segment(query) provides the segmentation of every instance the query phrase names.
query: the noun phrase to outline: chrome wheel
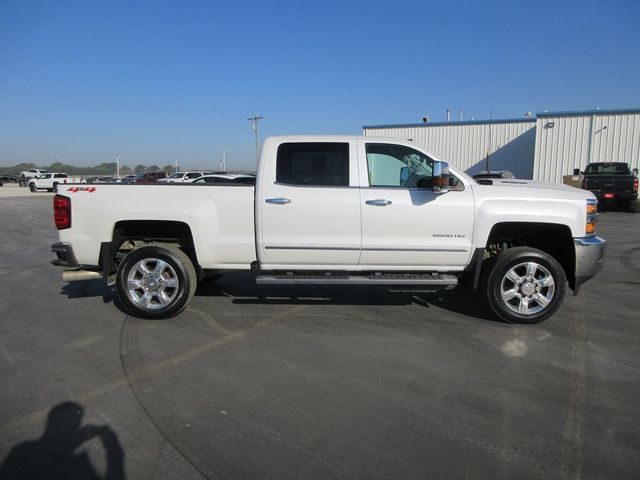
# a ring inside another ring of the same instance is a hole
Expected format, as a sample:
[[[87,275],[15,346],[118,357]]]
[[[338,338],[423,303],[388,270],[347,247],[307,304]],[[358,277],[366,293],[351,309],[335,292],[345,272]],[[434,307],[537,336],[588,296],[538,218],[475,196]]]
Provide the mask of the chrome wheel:
[[[179,280],[176,272],[170,264],[158,258],[144,258],[133,265],[127,277],[126,289],[127,295],[133,303],[145,309],[153,310],[163,308],[171,304],[178,294]]]
[[[118,266],[116,277],[116,286],[118,294],[125,309],[130,313],[141,318],[154,319],[169,318],[178,314],[185,308],[195,292],[197,283],[197,276],[194,264],[189,256],[176,245],[151,243],[135,248],[126,254]]]
[[[525,246],[519,246],[504,250],[491,262],[487,264],[485,281],[487,298],[489,305],[496,315],[507,322],[528,324],[540,322],[552,316],[562,304],[565,296],[567,279],[562,266],[553,256],[541,250]]]
[[[515,265],[507,271],[501,282],[500,289],[501,298],[507,308],[520,315],[534,315],[544,310],[553,300],[556,289],[554,278],[548,269],[536,262],[530,261]]]

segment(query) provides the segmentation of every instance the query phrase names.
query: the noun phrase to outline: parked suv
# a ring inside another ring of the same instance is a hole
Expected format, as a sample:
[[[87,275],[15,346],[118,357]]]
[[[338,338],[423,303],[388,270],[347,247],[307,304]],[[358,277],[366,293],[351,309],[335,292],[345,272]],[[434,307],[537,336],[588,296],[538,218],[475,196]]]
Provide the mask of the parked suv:
[[[43,174],[47,173],[47,171],[42,169],[37,169],[33,168],[25,171],[22,171],[20,175],[20,186],[27,186],[30,179],[35,178]]]

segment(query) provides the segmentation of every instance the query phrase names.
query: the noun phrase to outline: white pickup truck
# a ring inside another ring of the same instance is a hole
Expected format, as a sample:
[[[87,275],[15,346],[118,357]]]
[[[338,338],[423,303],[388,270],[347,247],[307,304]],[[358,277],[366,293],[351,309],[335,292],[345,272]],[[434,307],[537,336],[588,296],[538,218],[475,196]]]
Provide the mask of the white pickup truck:
[[[464,279],[476,289],[481,288],[495,314],[508,322],[533,323],[549,318],[561,305],[568,285],[577,295],[578,287],[601,269],[607,243],[595,235],[598,202],[590,192],[566,186],[521,180],[484,180],[482,185],[409,140],[351,136],[319,137],[267,137],[262,148],[256,184],[176,184],[64,186],[54,198],[54,215],[60,242],[52,245],[56,265],[74,269],[64,272],[65,281],[102,277],[115,285],[121,301],[132,314],[146,318],[166,318],[180,313],[192,297],[199,279],[233,270],[253,271],[258,284],[352,284],[427,289],[453,288]]]
[[[84,183],[83,179],[79,177],[70,177],[65,173],[48,172],[39,175],[29,180],[28,184],[30,191],[34,193],[40,190],[46,190],[51,192],[56,191],[59,185],[63,184],[80,183]]]

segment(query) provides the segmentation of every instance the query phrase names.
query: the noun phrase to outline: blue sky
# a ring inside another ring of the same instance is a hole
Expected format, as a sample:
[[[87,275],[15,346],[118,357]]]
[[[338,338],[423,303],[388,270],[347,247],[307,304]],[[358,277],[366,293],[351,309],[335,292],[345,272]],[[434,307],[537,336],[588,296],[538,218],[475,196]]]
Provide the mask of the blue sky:
[[[447,107],[467,119],[505,118],[520,117],[528,111],[639,107],[640,103],[640,1],[506,1],[502,2],[354,1],[219,2],[215,1],[63,1],[0,0],[0,166],[32,161],[43,166],[56,160],[81,166],[113,161],[118,153],[123,164],[172,164],[177,156],[184,167],[216,168],[225,149],[228,168],[252,168],[255,162],[254,138],[248,117],[255,113],[266,117],[260,124],[260,136],[286,134],[359,134],[363,125],[416,122],[426,113],[432,121],[444,121]]]

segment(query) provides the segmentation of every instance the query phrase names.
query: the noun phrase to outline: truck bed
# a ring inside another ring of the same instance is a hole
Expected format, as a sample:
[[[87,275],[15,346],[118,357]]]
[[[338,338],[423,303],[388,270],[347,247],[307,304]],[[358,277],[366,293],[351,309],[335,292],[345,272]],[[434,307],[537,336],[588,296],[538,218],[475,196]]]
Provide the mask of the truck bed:
[[[99,265],[100,242],[111,242],[119,222],[145,221],[177,222],[187,225],[190,230],[200,266],[207,269],[248,268],[255,259],[254,190],[253,185],[235,184],[156,184],[140,185],[106,184],[77,184],[60,187],[58,193],[71,199],[71,209],[73,221],[71,228],[60,231],[60,241],[72,243],[78,263],[82,265]],[[82,226],[82,230],[74,228],[74,224]]]

